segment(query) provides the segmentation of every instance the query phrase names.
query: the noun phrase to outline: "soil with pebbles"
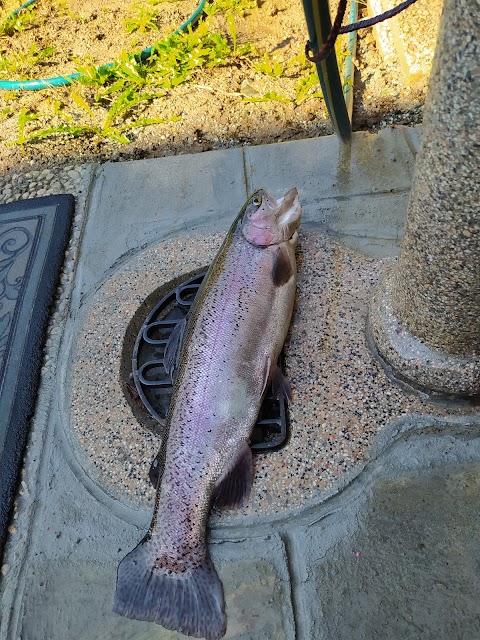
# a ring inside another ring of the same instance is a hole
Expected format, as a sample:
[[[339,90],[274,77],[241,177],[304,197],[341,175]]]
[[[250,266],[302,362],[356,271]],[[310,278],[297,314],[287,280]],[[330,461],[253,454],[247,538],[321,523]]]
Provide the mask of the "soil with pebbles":
[[[259,72],[253,67],[254,55],[225,66],[198,71],[190,81],[169,92],[167,96],[138,107],[134,117],[151,118],[181,116],[179,121],[133,129],[129,134],[130,141],[127,145],[94,135],[75,138],[63,135],[21,145],[12,144],[18,135],[18,113],[23,109],[39,114],[41,120],[27,125],[26,132],[58,124],[62,121],[54,106],[60,102],[63,113],[82,125],[86,116],[80,107],[71,100],[69,88],[61,88],[30,92],[0,92],[0,172],[38,170],[54,166],[76,165],[86,162],[116,161],[188,153],[249,144],[254,145],[331,134],[333,130],[321,98],[313,97],[296,106],[293,100],[298,74],[286,72],[275,78]],[[195,0],[182,0],[158,5],[158,31],[127,34],[124,23],[135,10],[133,1],[117,0],[66,0],[56,3],[45,0],[38,0],[35,20],[31,27],[8,38],[0,38],[0,55],[7,58],[34,45],[38,47],[55,46],[55,54],[24,74],[23,77],[49,77],[74,72],[76,61],[88,59],[98,65],[112,60],[123,51],[138,51],[170,32],[192,12],[196,5]],[[395,62],[386,62],[379,53],[372,29],[359,31],[355,65],[353,129],[373,131],[394,124],[415,124],[421,122],[432,50],[425,52],[423,63],[428,72],[413,83],[407,82]],[[235,17],[238,43],[251,42],[260,56],[267,52],[283,62],[302,53],[307,35],[302,5],[284,0],[258,0],[257,6]],[[416,24],[410,36],[420,42],[427,36],[434,40],[440,12],[440,0],[436,0],[418,9],[419,2],[410,8],[410,20]],[[270,91],[292,99],[288,101],[244,102],[245,96],[261,96]],[[215,27],[228,38],[229,32],[224,16],[215,16]],[[419,21],[414,11],[419,11],[425,19]]]

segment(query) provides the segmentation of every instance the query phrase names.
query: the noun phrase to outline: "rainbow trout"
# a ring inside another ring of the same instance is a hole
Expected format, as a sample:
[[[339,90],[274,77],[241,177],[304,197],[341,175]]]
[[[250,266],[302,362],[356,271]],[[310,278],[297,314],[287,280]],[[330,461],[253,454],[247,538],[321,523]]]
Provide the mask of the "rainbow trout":
[[[156,622],[164,627],[193,637],[217,640],[227,632],[222,585],[209,557],[206,542],[206,525],[211,506],[233,508],[243,505],[250,492],[253,474],[252,453],[248,443],[266,390],[271,382],[275,395],[291,399],[290,387],[276,363],[285,339],[292,315],[296,284],[295,248],[302,210],[295,187],[278,200],[262,188],[249,198],[232,225],[195,298],[186,325],[178,324],[165,351],[166,369],[176,369],[174,388],[159,459],[160,474],[152,523],[144,539],[120,562],[113,611],[130,618]]]

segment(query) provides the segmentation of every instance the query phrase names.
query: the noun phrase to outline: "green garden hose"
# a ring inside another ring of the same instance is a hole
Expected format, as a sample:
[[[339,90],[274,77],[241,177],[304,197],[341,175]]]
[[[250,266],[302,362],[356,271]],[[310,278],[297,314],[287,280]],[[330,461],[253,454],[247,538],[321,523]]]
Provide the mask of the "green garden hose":
[[[24,9],[33,4],[37,0],[29,0],[13,11],[7,18],[7,20],[17,15]]]

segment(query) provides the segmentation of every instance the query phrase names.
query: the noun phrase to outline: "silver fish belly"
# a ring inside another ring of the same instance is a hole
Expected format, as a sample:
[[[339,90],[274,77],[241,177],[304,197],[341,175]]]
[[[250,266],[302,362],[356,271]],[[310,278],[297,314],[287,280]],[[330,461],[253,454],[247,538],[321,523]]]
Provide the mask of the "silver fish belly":
[[[291,398],[290,388],[276,364],[287,333],[293,309],[296,283],[295,252],[301,209],[296,188],[278,200],[262,188],[251,196],[235,220],[207,274],[189,313],[160,458],[161,468],[153,519],[149,531],[139,545],[122,560],[118,569],[114,611],[130,618],[152,621],[190,636],[216,640],[227,632],[222,585],[210,560],[206,543],[206,525],[211,506],[230,508],[240,507],[249,496],[253,473],[251,450],[248,444],[266,388],[271,383],[276,394]]]

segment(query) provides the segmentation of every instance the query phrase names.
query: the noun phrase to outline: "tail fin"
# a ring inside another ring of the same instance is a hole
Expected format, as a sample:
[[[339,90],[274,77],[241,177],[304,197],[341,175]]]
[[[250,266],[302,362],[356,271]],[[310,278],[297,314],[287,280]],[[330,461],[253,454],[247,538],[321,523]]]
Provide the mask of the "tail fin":
[[[224,613],[224,601],[222,585],[212,564],[207,555],[204,563],[191,569],[179,573],[154,566],[157,553],[153,544],[150,540],[145,539],[122,560],[118,568],[113,611],[129,618],[154,622],[170,630],[178,631],[186,635],[207,640],[217,640],[224,636],[226,629],[226,617]]]

